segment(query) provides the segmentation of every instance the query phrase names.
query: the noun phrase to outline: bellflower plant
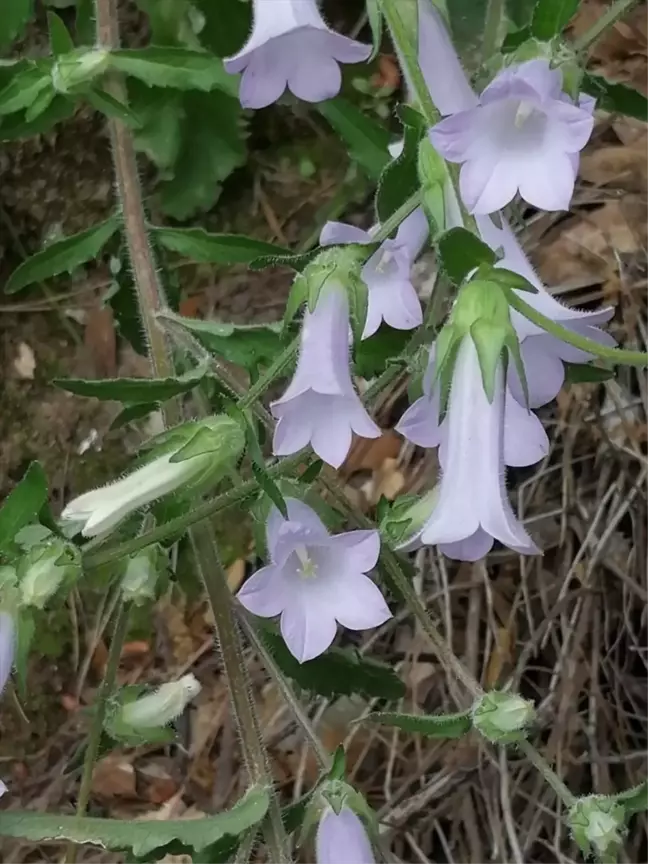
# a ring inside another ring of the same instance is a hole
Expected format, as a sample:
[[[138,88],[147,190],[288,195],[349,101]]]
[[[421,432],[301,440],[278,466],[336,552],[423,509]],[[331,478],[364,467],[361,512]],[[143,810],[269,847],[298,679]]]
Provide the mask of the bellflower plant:
[[[316,838],[316,864],[374,864],[375,859],[370,842],[364,827],[360,819],[350,808],[345,806],[337,814],[330,805],[324,810],[319,823]]]
[[[15,647],[15,630],[13,618],[7,611],[0,610],[0,694],[2,693],[6,685],[12,670]]]
[[[430,138],[437,151],[449,161],[461,163],[460,190],[464,202],[471,213],[488,214],[505,207],[518,193],[530,204],[545,210],[568,210],[572,196],[578,164],[577,155],[589,140],[593,127],[592,106],[590,101],[583,107],[574,104],[562,91],[562,72],[551,68],[547,60],[537,59],[505,69],[483,90],[478,105],[445,118],[430,131]]]
[[[353,531],[331,536],[315,512],[303,502],[289,498],[286,502],[289,519],[284,519],[276,508],[271,509],[266,525],[267,546],[271,563],[251,576],[236,595],[247,610],[262,617],[281,616],[280,627],[287,647],[300,662],[305,662],[323,653],[333,642],[338,624],[352,630],[363,630],[378,626],[390,618],[391,614],[379,589],[366,574],[375,567],[379,557],[380,541],[378,531]]]
[[[231,73],[242,73],[239,98],[245,108],[261,108],[269,105],[281,97],[286,88],[299,98],[309,102],[319,102],[336,96],[341,86],[340,63],[356,63],[367,60],[372,48],[335,32],[326,25],[315,0],[254,0],[254,23],[249,39],[237,54],[225,59],[225,69]]]
[[[314,312],[305,311],[302,327],[300,351],[295,375],[282,397],[271,404],[272,415],[278,420],[274,436],[273,448],[275,455],[288,455],[297,452],[310,443],[313,449],[322,460],[336,468],[342,464],[350,449],[353,432],[365,438],[380,437],[380,429],[368,415],[353,386],[349,364],[349,312],[346,290],[342,284],[331,278],[323,287]]]
[[[369,290],[367,317],[362,336],[363,340],[374,334],[383,320],[395,329],[410,330],[422,324],[421,305],[415,288],[411,281],[412,264],[424,246],[429,232],[427,221],[422,210],[418,208],[402,222],[395,238],[384,241],[363,267],[361,275]],[[370,243],[375,229],[367,231],[340,222],[327,222],[320,234],[321,246],[350,243]]]

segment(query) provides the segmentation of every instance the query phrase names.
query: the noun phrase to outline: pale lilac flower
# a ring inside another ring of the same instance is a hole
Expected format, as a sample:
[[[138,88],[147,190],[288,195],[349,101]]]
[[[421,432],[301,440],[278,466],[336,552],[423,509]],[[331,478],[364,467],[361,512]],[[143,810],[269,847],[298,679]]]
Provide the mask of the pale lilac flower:
[[[504,479],[505,397],[504,372],[501,363],[496,373],[494,397],[490,404],[484,390],[477,352],[472,339],[465,337],[459,348],[449,396],[445,444],[447,449],[442,459],[443,468],[437,502],[430,518],[417,538],[423,545],[437,545],[446,556],[463,560],[477,560],[487,553],[495,540],[522,554],[536,554],[538,549],[514,514],[507,496]]]
[[[13,619],[11,615],[5,611],[0,611],[0,695],[4,689],[12,671],[15,647],[15,629]]]
[[[262,108],[276,101],[287,87],[297,97],[309,102],[319,102],[336,96],[341,87],[341,72],[338,63],[356,63],[366,60],[371,52],[371,47],[332,31],[323,20],[315,0],[254,0],[254,23],[249,39],[238,53],[224,60],[225,70],[230,73],[243,73],[240,88],[240,101],[245,108]]]
[[[545,316],[578,334],[604,345],[615,345],[615,340],[611,335],[599,329],[598,325],[606,322],[614,315],[614,308],[608,307],[590,312],[564,306],[549,293],[529,262],[508,223],[500,214],[501,228],[497,227],[489,216],[477,216],[477,225],[483,240],[495,250],[502,249],[504,256],[496,265],[515,272],[524,277],[537,289],[537,293],[522,292],[520,296],[530,305]],[[521,344],[521,350],[529,395],[529,407],[538,407],[552,401],[556,396],[564,383],[565,373],[563,362],[584,363],[592,360],[593,356],[551,335],[512,309],[511,318]],[[515,365],[509,365],[508,384],[512,393],[519,402],[524,403],[524,394]]]
[[[280,628],[287,647],[301,663],[322,654],[334,640],[338,623],[351,630],[362,630],[378,626],[390,618],[391,614],[379,589],[366,574],[377,564],[380,542],[378,531],[358,530],[331,536],[315,512],[303,502],[288,498],[286,502],[288,515],[287,521],[275,507],[270,512],[266,525],[267,546],[271,564],[260,569],[244,583],[237,596],[244,607],[254,614],[264,617],[281,616]]]
[[[570,208],[578,162],[572,157],[583,149],[593,130],[593,117],[588,107],[575,106],[562,91],[562,75],[559,69],[550,69],[548,60],[538,59],[504,69],[484,90],[477,106],[445,118],[430,131],[433,146],[449,161],[461,163],[460,192],[467,207],[472,213],[487,214],[500,209],[509,203],[518,192],[528,203],[545,210],[561,210]]]
[[[344,806],[338,815],[332,808],[328,807],[324,812],[319,823],[316,838],[316,858],[317,864],[375,864],[375,859],[368,836],[360,819],[350,808]]]
[[[438,383],[433,384],[435,373],[434,348],[431,349],[428,367],[423,383],[424,394],[409,407],[396,426],[396,430],[412,443],[425,448],[439,447],[439,460],[442,468],[446,467],[449,451],[448,437],[449,433],[449,413],[439,425],[440,400]],[[503,463],[511,467],[526,467],[541,461],[549,452],[549,439],[540,420],[515,399],[511,391],[507,386],[504,401]],[[509,376],[514,364],[508,363]]]
[[[349,317],[347,294],[342,284],[327,284],[323,287],[314,312],[305,312],[301,333],[301,347],[295,374],[284,395],[270,405],[273,416],[278,420],[274,435],[273,448],[275,455],[287,455],[297,452],[309,444],[321,459],[336,468],[340,466],[348,454],[352,440],[352,432],[367,438],[379,438],[381,431],[368,415],[353,387],[349,365]]]
[[[2,797],[8,790],[8,789],[5,783],[1,780],[0,781],[0,797]]]
[[[386,240],[362,268],[361,276],[368,289],[368,311],[362,338],[366,339],[377,331],[383,320],[393,328],[404,330],[414,329],[422,323],[422,310],[416,290],[411,281],[411,267],[427,240],[429,228],[423,211],[419,208],[409,215],[401,224],[395,238]],[[344,223],[327,222],[320,234],[321,246],[352,243],[370,243],[376,228],[366,231]]]

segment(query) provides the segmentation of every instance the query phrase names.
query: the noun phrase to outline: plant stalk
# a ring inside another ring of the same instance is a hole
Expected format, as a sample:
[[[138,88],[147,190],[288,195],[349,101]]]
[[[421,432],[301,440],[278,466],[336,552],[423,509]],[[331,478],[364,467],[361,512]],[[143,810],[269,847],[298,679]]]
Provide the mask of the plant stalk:
[[[108,701],[113,691],[122,650],[126,635],[130,608],[128,604],[120,602],[108,654],[104,677],[95,700],[95,709],[88,737],[86,751],[84,757],[83,770],[77,803],[76,814],[81,819],[86,813],[91,791],[93,772],[98,754]],[[67,847],[65,860],[70,864],[75,864],[78,846],[71,842]]]
[[[482,63],[486,62],[499,50],[499,42],[502,25],[506,12],[506,4],[505,0],[489,0],[487,7],[484,23],[484,33],[482,47]]]
[[[607,29],[611,27],[627,13],[632,7],[638,3],[638,0],[618,0],[612,3],[604,14],[600,16],[594,24],[577,39],[574,41],[572,46],[577,53],[582,53],[587,51]]]

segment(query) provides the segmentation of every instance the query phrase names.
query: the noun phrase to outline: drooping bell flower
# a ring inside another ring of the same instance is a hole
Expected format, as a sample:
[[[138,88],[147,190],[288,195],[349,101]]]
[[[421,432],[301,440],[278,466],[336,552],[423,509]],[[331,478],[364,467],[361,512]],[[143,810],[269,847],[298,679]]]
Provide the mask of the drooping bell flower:
[[[196,697],[201,691],[201,685],[194,675],[190,673],[181,677],[178,681],[164,683],[155,691],[121,706],[119,713],[119,719],[125,725],[134,729],[142,729],[160,727],[169,723],[181,715],[190,701]]]
[[[592,311],[585,311],[563,305],[548,292],[527,258],[509,225],[500,213],[501,227],[496,226],[489,216],[478,216],[476,221],[482,239],[495,250],[502,250],[503,257],[496,266],[506,268],[524,277],[537,289],[537,293],[524,292],[521,296],[527,303],[547,317],[568,329],[603,345],[616,345],[614,338],[598,327],[613,316],[615,309],[608,307]],[[548,333],[516,311],[511,309],[512,321],[521,343],[521,351],[529,395],[529,407],[534,408],[552,401],[561,389],[565,378],[564,362],[585,363],[593,359],[593,355],[576,348]],[[525,404],[523,389],[516,368],[510,368],[507,384],[518,403]]]
[[[575,157],[589,140],[593,127],[593,117],[589,106],[575,105],[562,91],[562,74],[559,69],[551,69],[547,60],[538,59],[504,69],[484,90],[477,106],[445,118],[430,131],[433,146],[449,161],[461,163],[460,192],[466,206],[472,213],[487,214],[503,208],[518,194],[530,204],[543,210],[565,210],[569,208],[579,161]]]
[[[361,276],[368,289],[368,304],[367,317],[362,336],[364,340],[375,333],[383,320],[393,328],[404,330],[414,329],[422,323],[422,310],[416,290],[411,280],[412,264],[424,246],[429,232],[428,224],[423,211],[419,208],[409,215],[401,224],[395,238],[386,240],[362,268]],[[339,222],[328,222],[321,231],[320,242],[322,246],[352,243],[370,243],[375,229],[368,231]]]
[[[248,40],[238,53],[224,60],[225,70],[230,73],[241,73],[240,98],[243,107],[259,109],[278,100],[287,87],[296,97],[309,102],[319,102],[337,96],[341,85],[340,63],[357,63],[368,59],[372,46],[365,45],[335,32],[326,25],[315,0],[253,0],[253,28]]]
[[[236,464],[245,446],[245,437],[240,425],[230,417],[222,415],[177,427],[164,435],[159,455],[152,454],[148,462],[115,482],[83,494],[69,502],[61,514],[62,521],[76,523],[84,536],[93,537],[110,531],[131,514],[143,507],[170,493],[203,488],[221,478],[223,473]],[[195,445],[195,455],[191,452]]]
[[[271,563],[259,570],[244,583],[237,596],[244,607],[254,614],[264,617],[281,616],[280,623],[281,632],[289,650],[301,663],[324,653],[334,640],[338,624],[352,630],[363,630],[378,626],[390,618],[391,614],[379,589],[366,574],[375,567],[379,556],[380,540],[378,531],[358,530],[331,536],[315,512],[303,502],[289,498],[285,500],[289,519],[284,518],[275,507],[271,510],[266,525],[267,546]]]
[[[0,613],[0,694],[2,693],[10,676],[13,664],[15,648],[15,628],[12,616],[7,612],[3,610]]]
[[[349,363],[349,311],[346,291],[342,283],[332,277],[322,289],[314,311],[305,311],[301,332],[301,345],[296,371],[290,384],[283,396],[269,405],[273,416],[278,420],[273,439],[274,455],[287,455],[295,453],[310,444],[317,455],[325,462],[336,468],[340,466],[348,454],[352,440],[352,432],[367,438],[378,438],[382,432],[368,415],[353,386]]]
[[[459,347],[451,383],[447,413],[447,445],[436,505],[420,534],[420,542],[425,545],[438,545],[441,551],[450,558],[472,561],[483,557],[491,548],[495,540],[522,554],[537,554],[538,550],[511,508],[504,482],[505,385],[502,361],[495,370],[493,398],[490,402],[484,389],[478,354],[473,340],[466,336]]]
[[[318,827],[316,838],[316,858],[317,864],[375,864],[375,859],[367,833],[359,817],[348,807],[344,806],[338,815],[331,807],[327,807],[322,814]]]

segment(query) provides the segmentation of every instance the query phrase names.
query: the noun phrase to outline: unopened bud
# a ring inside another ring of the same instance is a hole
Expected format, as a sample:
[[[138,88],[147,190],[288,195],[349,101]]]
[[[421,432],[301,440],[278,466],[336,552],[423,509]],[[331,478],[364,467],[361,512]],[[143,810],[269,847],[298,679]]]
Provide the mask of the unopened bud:
[[[139,605],[156,598],[158,591],[158,585],[161,575],[165,572],[166,562],[166,555],[160,547],[155,545],[139,552],[129,558],[121,582],[121,589],[124,600],[133,602]]]
[[[610,797],[601,795],[592,795],[578,799],[570,809],[568,816],[568,822],[574,838],[580,849],[588,855],[593,853],[602,861],[615,861],[622,844],[625,831],[625,811],[622,805]]]
[[[512,694],[499,691],[495,691],[484,694],[477,702],[473,708],[473,726],[488,740],[495,743],[509,743],[521,740],[526,736],[526,730],[535,717],[535,709],[533,703],[517,694]]]
[[[142,697],[123,706],[120,713],[120,722],[126,726],[135,729],[159,727],[163,726],[182,714],[188,703],[197,696],[201,689],[201,685],[193,674],[187,674],[177,681],[164,684],[153,693]]]
[[[19,601],[23,606],[33,606],[42,609],[46,603],[58,590],[64,581],[71,583],[82,573],[78,550],[70,543],[57,538],[48,543],[33,546],[21,559],[18,566],[18,579]]]

